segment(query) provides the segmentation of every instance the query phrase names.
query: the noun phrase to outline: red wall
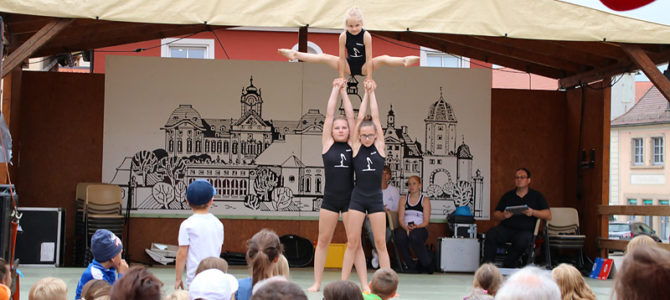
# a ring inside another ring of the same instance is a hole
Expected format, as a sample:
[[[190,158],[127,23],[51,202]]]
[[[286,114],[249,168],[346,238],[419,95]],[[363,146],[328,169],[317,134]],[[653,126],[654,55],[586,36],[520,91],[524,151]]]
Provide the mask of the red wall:
[[[22,92],[19,115],[21,135],[17,142],[21,144],[15,181],[22,206],[45,207],[63,207],[67,209],[66,235],[69,242],[73,237],[75,185],[80,182],[101,180],[104,95],[104,75],[60,73],[24,72],[22,78]],[[590,248],[601,227],[595,212],[601,200],[606,162],[596,162],[597,168],[584,170],[584,199],[578,203],[574,197],[576,186],[576,146],[580,98],[578,92],[507,90],[492,89],[491,129],[491,207],[493,208],[502,194],[513,187],[513,171],[522,165],[533,172],[532,187],[542,192],[552,206],[570,206],[579,208],[584,218],[583,226],[589,237]],[[224,250],[243,251],[246,239],[262,228],[272,228],[279,234],[296,234],[315,240],[317,235],[317,221],[254,220],[224,219],[225,235]],[[132,230],[129,248],[132,260],[150,261],[143,251],[151,242],[176,243],[178,227],[183,219],[161,218],[133,218],[130,225]],[[594,147],[600,152],[604,144],[602,124],[605,119],[603,104],[604,91],[587,90],[587,96],[594,101],[587,101],[583,147],[590,149]],[[445,224],[432,224],[430,230],[430,242],[446,233]],[[343,226],[339,223],[333,242],[345,242]],[[494,225],[492,221],[479,221],[479,231],[484,232]],[[66,248],[66,263],[71,262],[72,242]]]

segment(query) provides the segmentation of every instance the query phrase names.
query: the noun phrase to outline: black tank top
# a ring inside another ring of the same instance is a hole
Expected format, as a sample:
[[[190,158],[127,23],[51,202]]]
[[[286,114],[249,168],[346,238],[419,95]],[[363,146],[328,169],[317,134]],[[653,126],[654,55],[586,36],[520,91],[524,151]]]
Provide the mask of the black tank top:
[[[356,177],[356,188],[361,194],[370,195],[381,193],[382,175],[385,162],[385,158],[379,154],[374,144],[369,147],[361,145],[359,151],[353,160]]]
[[[414,210],[423,213],[423,199],[424,197],[422,193],[420,196],[420,198],[417,204],[413,206],[410,205],[410,201],[409,192],[406,197],[405,210]]]
[[[340,196],[349,198],[353,187],[353,175],[354,171],[352,167],[353,159],[352,160],[353,151],[347,142],[335,142],[326,153],[322,155],[325,173],[325,180],[324,195],[335,196]]]
[[[357,35],[353,35],[346,30],[346,40],[345,47],[347,51],[347,58],[351,60],[365,61],[366,57],[364,41],[363,37],[364,37],[365,30],[363,29]]]

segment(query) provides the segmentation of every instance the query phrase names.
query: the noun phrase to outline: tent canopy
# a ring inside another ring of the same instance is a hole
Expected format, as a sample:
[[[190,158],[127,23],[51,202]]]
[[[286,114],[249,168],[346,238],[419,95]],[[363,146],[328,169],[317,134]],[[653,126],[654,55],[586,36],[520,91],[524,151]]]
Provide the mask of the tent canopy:
[[[670,26],[625,17],[557,0],[429,0],[345,1],[297,0],[283,1],[261,0],[254,1],[210,0],[194,1],[188,0],[98,0],[76,1],[50,0],[2,0],[0,10],[7,24],[8,50],[10,54],[42,30],[47,32],[49,24],[59,30],[28,55],[34,57],[103,47],[235,26],[274,27],[343,28],[345,11],[352,6],[359,6],[364,14],[364,26],[374,34],[549,77],[560,79],[560,86],[568,87],[601,79],[640,68],[631,51],[648,58],[647,63],[660,64],[670,61]]]

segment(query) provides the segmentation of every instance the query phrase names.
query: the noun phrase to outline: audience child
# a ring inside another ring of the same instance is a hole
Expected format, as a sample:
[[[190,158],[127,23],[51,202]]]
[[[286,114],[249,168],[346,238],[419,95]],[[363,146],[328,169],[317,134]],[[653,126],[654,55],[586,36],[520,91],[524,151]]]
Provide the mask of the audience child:
[[[247,263],[250,267],[252,273],[251,277],[245,278],[239,280],[239,288],[235,295],[235,300],[249,300],[252,295],[252,289],[255,284],[260,281],[267,278],[272,277],[272,273],[282,251],[282,247],[279,238],[274,231],[263,229],[254,235],[249,241],[246,256]]]
[[[67,287],[64,281],[58,278],[51,277],[47,277],[39,280],[31,287],[29,294],[29,300],[67,300]]]
[[[326,285],[323,291],[323,300],[364,300],[361,290],[357,285],[350,281],[340,280],[339,281],[335,281]]]
[[[475,273],[473,283],[473,290],[471,294],[463,299],[465,300],[474,300],[493,299],[501,285],[503,280],[502,275],[497,267],[489,262],[485,264],[481,265]]]
[[[278,281],[289,281],[283,276],[279,275],[275,275],[275,276],[261,280],[254,285],[252,289],[252,296],[255,295],[258,290],[262,288],[266,285],[273,282]]]
[[[552,270],[552,277],[559,287],[561,291],[562,300],[596,300],[596,297],[584,280],[581,273],[574,266],[563,263]]]
[[[219,219],[209,212],[214,196],[216,192],[213,186],[207,181],[203,179],[198,179],[189,184],[186,191],[186,199],[192,210],[193,214],[181,223],[178,238],[179,247],[176,259],[176,272],[175,289],[184,288],[182,280],[182,273],[185,266],[187,270],[186,275],[186,285],[188,286],[193,279],[200,261],[208,257],[220,257],[222,246],[224,239],[224,230],[223,225]]]
[[[561,300],[560,290],[557,285],[550,276],[548,271],[543,271],[536,267],[528,266],[514,273],[504,282],[502,286],[496,294],[495,299],[498,300]]]
[[[163,283],[150,272],[145,267],[131,267],[122,277],[113,284],[110,293],[110,300],[161,300],[161,290]]]
[[[125,260],[120,257],[123,250],[123,246],[121,240],[109,230],[103,229],[98,229],[91,238],[91,252],[94,258],[82,275],[78,283],[76,290],[76,295],[75,299],[80,299],[83,286],[89,281],[95,279],[104,280],[113,285],[117,278],[117,273],[119,277],[128,270],[128,265]]]
[[[395,271],[389,268],[381,268],[375,272],[370,283],[371,294],[363,294],[363,298],[367,300],[386,300],[391,298],[395,296],[397,289],[399,281],[399,277]]]
[[[184,290],[174,290],[172,293],[167,296],[166,296],[165,300],[190,300],[189,292]]]
[[[110,291],[112,286],[107,282],[108,281],[95,279],[89,281],[83,286],[81,294],[81,299],[86,300],[109,300]]]
[[[196,275],[205,270],[210,269],[216,269],[220,270],[225,273],[227,273],[228,268],[228,264],[225,259],[224,259],[217,257],[209,257],[204,259],[199,263],[195,273]]]
[[[189,291],[190,299],[195,300],[195,299],[214,300],[230,300],[238,288],[238,282],[236,278],[217,269],[207,269],[197,274],[190,285]]]
[[[260,287],[257,292],[252,295],[251,300],[306,300],[308,299],[305,293],[296,283],[290,282],[284,279],[279,279],[272,281],[266,281],[267,283]]]
[[[286,258],[283,254],[280,254],[279,258],[277,262],[273,271],[272,275],[275,276],[279,275],[285,277],[288,281],[290,276],[289,275],[290,273],[289,266],[288,262]]]
[[[615,276],[614,291],[618,300],[644,300],[661,299],[666,296],[670,295],[670,260],[670,252],[659,247],[635,247],[632,251],[625,255],[622,265]]]
[[[650,237],[646,235],[638,235],[629,241],[626,247],[626,249],[625,253],[627,253],[631,252],[633,248],[640,247],[653,247],[657,246],[657,243]]]

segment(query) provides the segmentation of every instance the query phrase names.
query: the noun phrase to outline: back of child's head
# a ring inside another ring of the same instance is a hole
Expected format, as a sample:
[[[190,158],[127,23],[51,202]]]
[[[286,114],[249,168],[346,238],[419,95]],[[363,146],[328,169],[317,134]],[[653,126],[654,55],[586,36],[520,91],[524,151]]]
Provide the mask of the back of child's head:
[[[83,287],[81,293],[81,298],[88,300],[108,300],[110,295],[111,285],[107,281],[94,279],[87,282]]]
[[[224,259],[217,257],[207,257],[200,262],[196,270],[196,275],[205,270],[210,269],[216,269],[220,270],[225,273],[227,273],[228,267],[228,263]]]
[[[209,181],[202,179],[197,179],[189,184],[186,191],[186,198],[188,203],[192,209],[202,209],[207,208],[214,195],[216,195],[216,191]]]
[[[67,287],[64,281],[58,278],[51,277],[47,277],[39,280],[31,287],[29,294],[29,300],[67,300]]]
[[[490,263],[482,264],[475,273],[474,277],[473,286],[476,288],[480,288],[486,291],[490,295],[495,296],[503,281],[503,277],[498,268],[494,265]]]
[[[164,299],[165,300],[189,300],[189,292],[184,290],[175,290]]]
[[[306,300],[308,299],[304,291],[296,283],[290,282],[286,280],[277,280],[266,283],[261,287],[252,295],[251,300]]]
[[[272,275],[275,276],[282,276],[284,277],[288,280],[290,276],[289,264],[286,258],[283,254],[280,254],[276,264],[275,265]]]
[[[350,281],[340,280],[332,282],[325,286],[323,293],[323,300],[363,300],[362,292],[358,286]]]
[[[246,260],[252,271],[252,285],[263,279],[271,277],[274,266],[273,264],[282,252],[281,244],[279,238],[275,232],[267,229],[263,229],[255,234],[248,242],[248,249],[246,255]]]
[[[121,241],[115,234],[108,230],[104,229],[98,229],[93,235],[91,239],[91,252],[95,260],[101,263],[111,260],[123,251],[123,245]]]
[[[650,237],[646,235],[639,235],[637,236],[636,236],[628,242],[625,253],[633,252],[632,251],[633,249],[637,247],[653,247],[657,246],[657,243]]]
[[[585,281],[580,271],[573,266],[568,264],[563,263],[552,270],[551,275],[561,291],[562,299],[570,300],[575,299],[596,299],[595,295]]]
[[[377,295],[383,299],[388,299],[394,296],[396,292],[398,286],[399,278],[396,272],[389,268],[381,268],[374,273],[370,286],[370,288],[372,293]]]
[[[11,275],[11,271],[9,263],[5,260],[1,258],[0,259],[0,283],[4,284],[8,286],[11,286],[11,280],[12,282]]]
[[[132,267],[120,278],[114,282],[111,289],[110,296],[110,300],[161,300],[161,287],[164,284],[144,267]]]
[[[347,21],[352,20],[363,22],[363,14],[361,10],[357,7],[353,7],[349,9],[348,9],[346,13],[345,14],[345,23],[346,25]]]

